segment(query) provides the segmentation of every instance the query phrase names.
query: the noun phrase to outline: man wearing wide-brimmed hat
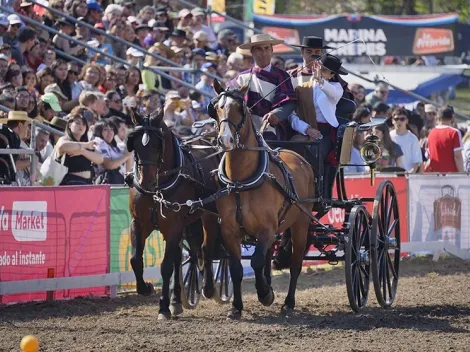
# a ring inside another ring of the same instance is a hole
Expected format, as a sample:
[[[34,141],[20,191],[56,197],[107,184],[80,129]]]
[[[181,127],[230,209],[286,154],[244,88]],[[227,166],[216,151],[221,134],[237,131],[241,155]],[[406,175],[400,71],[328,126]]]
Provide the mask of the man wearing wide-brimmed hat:
[[[9,148],[14,149],[20,149],[21,147],[22,141],[26,140],[29,136],[29,126],[32,120],[30,119],[25,111],[10,111],[8,114],[8,118],[0,119],[0,125],[2,126],[0,133],[6,137],[8,141]],[[16,154],[13,157],[17,171],[26,169],[30,164],[29,160],[19,160],[20,155]],[[11,164],[10,157],[9,155],[0,155],[8,164],[10,167],[10,174],[14,180],[16,178],[15,170]]]
[[[252,114],[252,118],[256,128],[259,130],[264,120],[276,124],[281,120],[286,120],[295,108],[295,93],[289,75],[284,70],[271,66],[271,60],[273,53],[273,46],[283,43],[283,41],[274,39],[267,34],[258,34],[251,37],[249,42],[239,46],[240,49],[249,49],[256,65],[251,69],[240,73],[237,78],[229,82],[229,86],[235,88],[240,88],[249,84],[247,105],[251,110]],[[274,127],[270,126],[266,131],[265,137],[270,138],[280,138],[279,134]]]

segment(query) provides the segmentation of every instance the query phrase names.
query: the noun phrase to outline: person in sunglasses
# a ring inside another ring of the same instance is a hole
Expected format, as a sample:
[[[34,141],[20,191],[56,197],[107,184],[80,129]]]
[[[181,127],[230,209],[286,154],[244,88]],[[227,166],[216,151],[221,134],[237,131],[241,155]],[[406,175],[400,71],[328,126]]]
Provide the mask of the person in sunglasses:
[[[394,129],[390,133],[391,140],[399,145],[403,152],[402,163],[403,168],[410,173],[415,173],[420,170],[423,160],[418,138],[408,129],[408,125],[409,121],[408,116],[408,111],[403,108],[398,108],[392,112],[392,118]]]

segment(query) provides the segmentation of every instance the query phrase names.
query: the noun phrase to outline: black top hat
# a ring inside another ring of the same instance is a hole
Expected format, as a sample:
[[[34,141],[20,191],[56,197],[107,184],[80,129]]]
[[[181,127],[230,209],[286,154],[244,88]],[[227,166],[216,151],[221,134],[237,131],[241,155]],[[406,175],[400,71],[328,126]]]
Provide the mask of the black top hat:
[[[178,29],[174,29],[170,36],[177,37],[185,38],[186,40],[186,32],[184,30]]]
[[[73,22],[70,20],[64,17],[61,17],[63,18],[59,18],[56,22],[56,25],[66,25],[71,27],[75,27],[75,22]]]
[[[293,44],[290,46],[305,48],[313,48],[330,49],[334,49],[332,48],[324,45],[323,42],[323,38],[314,36],[306,36],[308,37],[303,37],[302,44],[300,45],[293,45]]]
[[[322,56],[320,60],[321,65],[325,68],[334,73],[342,75],[347,75],[348,73],[343,69],[341,60],[337,57],[329,54],[325,54],[327,55]]]

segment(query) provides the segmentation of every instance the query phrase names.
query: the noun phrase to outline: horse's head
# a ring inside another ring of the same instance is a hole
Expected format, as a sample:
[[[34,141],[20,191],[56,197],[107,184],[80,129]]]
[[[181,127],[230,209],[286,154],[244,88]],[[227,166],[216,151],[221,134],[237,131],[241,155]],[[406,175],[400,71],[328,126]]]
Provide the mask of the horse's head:
[[[130,152],[134,151],[136,164],[139,168],[139,182],[146,190],[151,190],[157,181],[156,176],[163,163],[165,148],[165,133],[172,133],[164,126],[163,117],[163,107],[151,114],[142,116],[137,112],[131,109],[131,114],[132,120],[135,126],[134,130],[129,134],[127,142],[127,148]]]
[[[218,144],[223,150],[228,151],[241,147],[240,142],[245,140],[247,132],[247,119],[249,119],[249,111],[246,105],[245,96],[249,86],[247,85],[237,90],[224,90],[220,85],[218,81],[214,79],[214,89],[217,95],[211,102],[208,107],[209,116],[218,121],[219,127]]]

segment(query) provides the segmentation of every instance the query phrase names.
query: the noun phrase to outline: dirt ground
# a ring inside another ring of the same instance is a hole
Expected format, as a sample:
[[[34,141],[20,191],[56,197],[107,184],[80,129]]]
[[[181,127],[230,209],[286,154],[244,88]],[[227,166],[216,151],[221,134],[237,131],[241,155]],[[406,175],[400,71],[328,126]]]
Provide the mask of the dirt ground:
[[[401,273],[397,299],[392,309],[384,310],[376,302],[372,284],[367,308],[360,314],[352,313],[348,304],[342,268],[310,271],[301,275],[297,297],[297,314],[289,319],[280,316],[279,312],[284,299],[288,283],[288,274],[277,276],[272,283],[277,296],[273,306],[266,308],[259,304],[254,294],[254,281],[244,280],[244,294],[245,311],[241,322],[226,321],[227,306],[220,306],[212,301],[202,301],[196,310],[186,311],[181,318],[167,322],[156,321],[158,295],[150,297],[140,297],[134,294],[124,295],[114,299],[80,299],[64,302],[40,303],[0,307],[0,351],[19,351],[19,343],[23,335],[33,334],[39,338],[41,345],[40,351],[244,351],[369,351],[388,350],[411,351],[470,351],[470,262],[448,258],[433,262],[429,257],[402,260]]]

